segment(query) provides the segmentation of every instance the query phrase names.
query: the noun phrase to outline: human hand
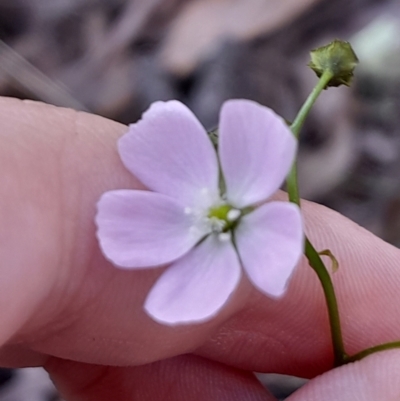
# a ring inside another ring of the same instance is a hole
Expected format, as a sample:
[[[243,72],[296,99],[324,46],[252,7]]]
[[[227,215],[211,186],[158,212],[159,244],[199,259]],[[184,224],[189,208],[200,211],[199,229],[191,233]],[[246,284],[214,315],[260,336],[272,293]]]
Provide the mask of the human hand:
[[[0,248],[1,262],[0,301],[2,308],[0,319],[0,366],[45,366],[67,401],[138,400],[273,400],[252,375],[252,371],[288,373],[311,378],[332,368],[332,356],[328,320],[322,291],[313,271],[303,262],[292,279],[286,295],[280,301],[272,300],[258,293],[244,278],[231,300],[217,317],[203,324],[173,327],[159,325],[146,316],[142,306],[147,293],[162,270],[124,271],[113,267],[101,254],[95,236],[94,216],[96,202],[104,191],[121,188],[138,188],[142,187],[122,165],[116,150],[116,140],[127,128],[99,117],[30,102],[0,99]],[[400,334],[399,250],[383,242],[338,214],[318,205],[303,202],[307,233],[319,249],[331,248],[340,263],[339,271],[332,275],[338,295],[347,350],[350,354],[379,343],[398,339]],[[361,361],[325,373],[291,396],[290,401],[319,400],[398,400],[400,393],[400,351],[393,350],[376,354]]]

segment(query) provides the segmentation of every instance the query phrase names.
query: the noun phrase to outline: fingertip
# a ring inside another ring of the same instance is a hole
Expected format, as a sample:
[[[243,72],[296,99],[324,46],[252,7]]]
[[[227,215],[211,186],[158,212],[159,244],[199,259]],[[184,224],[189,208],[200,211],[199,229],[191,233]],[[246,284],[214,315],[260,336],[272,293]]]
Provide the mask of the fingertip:
[[[287,399],[291,401],[352,401],[356,400],[369,401],[398,401],[400,396],[400,350],[392,350],[375,354],[368,357],[363,360],[340,367],[326,373],[312,380],[290,397]]]

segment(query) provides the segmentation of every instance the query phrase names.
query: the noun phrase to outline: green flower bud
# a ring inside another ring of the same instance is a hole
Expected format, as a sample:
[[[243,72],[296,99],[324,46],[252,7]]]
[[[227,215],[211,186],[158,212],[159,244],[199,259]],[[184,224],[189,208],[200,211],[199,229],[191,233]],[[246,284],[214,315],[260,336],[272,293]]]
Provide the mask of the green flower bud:
[[[327,85],[328,86],[339,86],[343,84],[349,87],[353,76],[353,71],[358,63],[358,59],[350,44],[350,43],[338,40],[335,40],[327,45],[311,51],[311,60],[309,66],[320,78],[327,70],[333,76]]]

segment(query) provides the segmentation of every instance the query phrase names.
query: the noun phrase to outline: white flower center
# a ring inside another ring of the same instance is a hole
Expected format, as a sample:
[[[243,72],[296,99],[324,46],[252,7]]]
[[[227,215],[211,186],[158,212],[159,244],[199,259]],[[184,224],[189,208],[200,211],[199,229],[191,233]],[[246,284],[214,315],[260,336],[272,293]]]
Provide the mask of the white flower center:
[[[231,237],[231,231],[235,226],[238,220],[242,214],[241,210],[234,208],[219,197],[211,197],[209,191],[204,190],[201,194],[205,196],[206,199],[200,199],[200,207],[185,207],[184,212],[192,217],[192,225],[190,229],[190,232],[197,236],[207,235],[212,233],[217,234],[219,239],[222,241],[228,241]],[[214,201],[211,204],[210,200]]]

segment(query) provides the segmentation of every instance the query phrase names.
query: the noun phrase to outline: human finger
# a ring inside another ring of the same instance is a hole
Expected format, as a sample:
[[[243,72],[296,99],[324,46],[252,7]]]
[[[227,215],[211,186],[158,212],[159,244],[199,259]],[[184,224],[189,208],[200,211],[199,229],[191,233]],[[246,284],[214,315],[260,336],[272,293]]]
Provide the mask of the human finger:
[[[332,355],[326,309],[320,286],[314,274],[304,260],[295,275],[284,298],[272,300],[263,296],[250,286],[244,277],[240,286],[221,313],[211,321],[197,325],[170,327],[157,324],[144,313],[142,306],[147,293],[162,270],[122,271],[114,268],[102,255],[95,239],[94,215],[96,202],[104,191],[119,188],[141,188],[141,184],[124,169],[118,157],[115,143],[126,127],[98,117],[34,103],[2,100],[0,110],[1,115],[0,200],[2,278],[0,303],[4,305],[0,329],[0,340],[5,344],[0,353],[2,364],[41,363],[44,355],[51,355],[85,362],[121,365],[141,364],[192,351],[206,343],[199,351],[202,355],[249,370],[279,371],[313,376],[331,367]],[[339,260],[340,267],[334,278],[342,311],[345,340],[350,352],[382,341],[395,339],[400,330],[397,307],[399,276],[397,270],[398,250],[381,241],[336,213],[319,206],[305,203],[304,210],[308,233],[319,249],[330,248]]]
[[[159,400],[184,401],[188,400],[197,401],[207,400],[224,401],[274,401],[275,399],[260,383],[251,372],[245,372],[192,355],[184,355],[138,367],[114,367],[98,366],[56,359],[50,359],[46,364],[46,368],[64,398],[70,401],[108,401],[113,398],[122,401],[147,401]]]
[[[0,361],[4,365],[41,363],[43,354],[50,354],[83,361],[101,363],[142,363],[189,351],[203,342],[218,325],[243,304],[248,291],[243,284],[233,300],[217,318],[202,325],[173,328],[157,324],[147,316],[142,307],[146,295],[163,268],[137,272],[117,269],[103,257],[96,241],[94,220],[96,205],[102,193],[112,188],[144,188],[122,165],[116,149],[116,141],[126,130],[125,126],[99,117],[33,102],[23,102],[13,99],[0,99],[0,258],[1,262],[0,303],[2,307],[0,330]]]
[[[353,401],[357,400],[368,401],[395,401],[399,400],[400,394],[400,353],[397,349],[370,356],[364,360],[335,369],[320,376],[312,380],[299,390],[287,399],[287,401]]]

